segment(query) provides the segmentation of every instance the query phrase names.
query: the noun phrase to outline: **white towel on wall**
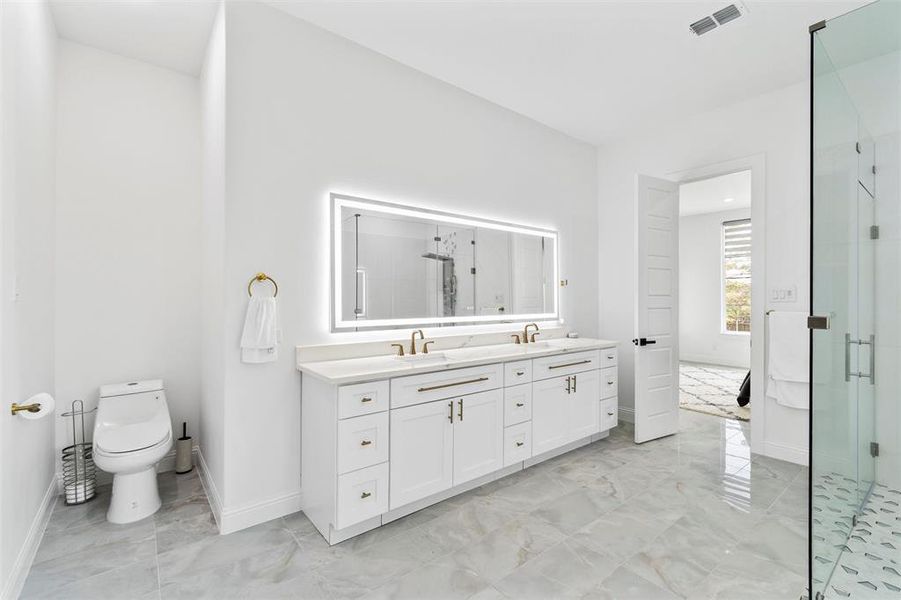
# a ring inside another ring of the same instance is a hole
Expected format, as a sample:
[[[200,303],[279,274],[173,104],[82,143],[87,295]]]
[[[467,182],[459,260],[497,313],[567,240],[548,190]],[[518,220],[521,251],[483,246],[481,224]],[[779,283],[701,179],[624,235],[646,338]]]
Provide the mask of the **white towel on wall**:
[[[808,313],[793,311],[775,311],[769,314],[767,348],[768,352],[767,395],[781,405],[792,408],[809,409],[809,335],[806,321]]]
[[[278,357],[278,344],[280,340],[276,298],[272,297],[251,297],[248,303],[241,340],[242,359],[243,363],[263,363],[276,361]]]

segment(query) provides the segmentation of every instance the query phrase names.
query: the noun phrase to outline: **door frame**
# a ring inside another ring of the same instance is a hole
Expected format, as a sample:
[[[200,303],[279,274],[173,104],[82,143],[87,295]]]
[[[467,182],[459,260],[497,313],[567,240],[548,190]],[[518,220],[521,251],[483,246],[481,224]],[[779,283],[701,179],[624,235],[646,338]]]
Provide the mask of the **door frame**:
[[[761,153],[666,174],[664,178],[683,184],[747,170],[751,171],[751,217],[753,230],[752,247],[752,264],[751,355],[751,403],[753,414],[751,421],[751,453],[765,454],[766,412],[765,408],[766,356],[766,338],[765,333],[767,302],[766,255],[766,155]]]

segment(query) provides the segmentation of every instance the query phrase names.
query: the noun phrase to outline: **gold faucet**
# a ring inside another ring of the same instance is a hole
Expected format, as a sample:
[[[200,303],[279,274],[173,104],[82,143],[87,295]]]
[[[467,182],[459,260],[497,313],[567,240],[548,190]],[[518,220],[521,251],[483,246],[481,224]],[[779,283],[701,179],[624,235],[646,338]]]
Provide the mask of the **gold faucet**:
[[[535,342],[535,335],[539,335],[539,326],[535,323],[530,323],[525,325],[522,336],[522,343],[526,343]],[[530,326],[535,328],[535,332],[531,334],[531,339],[529,336],[529,330]]]
[[[424,340],[424,334],[422,330],[416,330],[412,332],[411,337],[411,341],[409,354],[413,355],[417,354],[415,341],[417,334]]]

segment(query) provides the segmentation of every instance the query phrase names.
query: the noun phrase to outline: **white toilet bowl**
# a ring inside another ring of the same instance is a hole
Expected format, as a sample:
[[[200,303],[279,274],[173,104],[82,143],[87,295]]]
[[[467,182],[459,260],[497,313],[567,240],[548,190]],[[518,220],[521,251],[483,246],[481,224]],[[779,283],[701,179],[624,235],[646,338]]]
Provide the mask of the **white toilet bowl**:
[[[171,422],[161,379],[148,381],[102,386],[93,435],[93,458],[97,467],[114,475],[112,495],[107,515],[108,522],[121,524],[134,522],[154,514],[161,505],[156,478],[156,465],[169,451],[173,445]]]

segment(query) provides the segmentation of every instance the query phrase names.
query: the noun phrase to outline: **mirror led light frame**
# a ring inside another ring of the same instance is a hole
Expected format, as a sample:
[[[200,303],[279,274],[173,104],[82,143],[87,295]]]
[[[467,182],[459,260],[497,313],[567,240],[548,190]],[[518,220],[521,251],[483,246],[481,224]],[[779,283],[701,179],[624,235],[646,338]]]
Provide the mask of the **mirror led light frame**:
[[[559,289],[557,285],[559,273],[558,234],[553,230],[507,223],[465,215],[396,204],[331,192],[331,279],[331,331],[336,332],[359,330],[391,329],[417,326],[472,325],[529,321],[554,321],[559,319]],[[553,276],[551,283],[553,290],[553,311],[545,313],[499,315],[486,315],[385,319],[345,320],[341,314],[342,285],[341,270],[342,251],[341,246],[341,211],[345,208],[358,209],[395,215],[436,220],[446,223],[538,236],[550,239],[553,253]]]

